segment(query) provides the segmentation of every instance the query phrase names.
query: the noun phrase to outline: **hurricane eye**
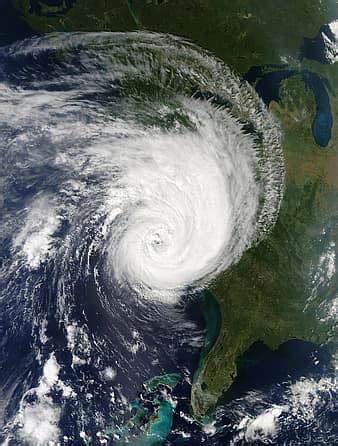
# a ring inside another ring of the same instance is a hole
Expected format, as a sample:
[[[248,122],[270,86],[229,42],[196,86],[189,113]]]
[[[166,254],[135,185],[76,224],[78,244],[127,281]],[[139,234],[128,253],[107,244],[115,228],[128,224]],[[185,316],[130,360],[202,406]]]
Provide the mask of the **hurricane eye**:
[[[159,245],[163,245],[164,242],[159,233],[155,233],[153,236],[152,242],[151,242],[154,247],[158,247]]]
[[[62,216],[69,211],[69,240],[77,239],[78,233],[91,244],[82,248],[88,270],[92,253],[102,260],[102,268],[111,282],[111,288],[125,289],[145,298],[176,302],[188,289],[196,292],[205,287],[220,273],[239,260],[244,251],[267,233],[276,220],[283,189],[283,160],[278,126],[253,89],[234,75],[224,64],[198,47],[170,36],[141,33],[108,33],[103,35],[72,35],[69,41],[56,35],[34,41],[34,55],[20,47],[18,56],[27,58],[25,69],[16,75],[25,78],[26,91],[13,90],[14,101],[11,105],[27,128],[40,126],[39,132],[27,132],[25,143],[35,153],[41,152],[41,134],[45,135],[51,153],[56,153],[57,165],[65,185],[58,184],[56,175],[48,179],[48,184],[56,179],[50,190],[59,191],[54,203],[69,200],[59,209]],[[32,265],[37,265],[53,252],[55,239],[53,235],[61,220],[52,213],[50,221],[42,214],[41,229],[26,241],[28,232],[24,230],[18,238]],[[57,59],[55,75],[43,65],[42,60],[53,60]],[[27,94],[31,84],[32,94]],[[17,54],[7,56],[15,59]]]

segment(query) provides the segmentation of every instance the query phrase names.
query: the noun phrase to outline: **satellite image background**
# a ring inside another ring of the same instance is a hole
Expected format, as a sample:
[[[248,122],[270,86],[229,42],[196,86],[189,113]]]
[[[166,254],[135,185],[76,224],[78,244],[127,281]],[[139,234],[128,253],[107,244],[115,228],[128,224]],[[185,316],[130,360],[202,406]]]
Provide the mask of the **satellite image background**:
[[[0,376],[1,442],[8,445],[79,445],[84,444],[149,445],[336,444],[338,440],[336,375],[337,321],[337,175],[338,9],[336,1],[202,1],[4,0],[0,6],[1,267],[0,278],[1,331]]]

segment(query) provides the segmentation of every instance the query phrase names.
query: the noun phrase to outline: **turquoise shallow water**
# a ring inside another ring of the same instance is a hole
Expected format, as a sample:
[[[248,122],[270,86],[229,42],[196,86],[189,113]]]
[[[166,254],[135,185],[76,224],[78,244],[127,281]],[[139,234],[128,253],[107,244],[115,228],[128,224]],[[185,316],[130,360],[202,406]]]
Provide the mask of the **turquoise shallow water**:
[[[205,292],[201,298],[200,307],[205,321],[206,329],[206,333],[203,346],[201,350],[199,364],[194,376],[194,380],[197,377],[200,371],[204,364],[205,359],[213,346],[219,334],[220,329],[222,321],[219,306],[216,300],[210,292]]]
[[[165,375],[155,376],[144,383],[144,387],[148,395],[146,401],[151,403],[151,410],[144,406],[142,400],[133,402],[132,408],[135,412],[131,419],[115,433],[121,438],[115,443],[121,446],[127,445],[140,446],[150,446],[163,445],[172,429],[175,404],[170,398],[163,398],[163,394],[165,395],[166,390],[173,391],[182,378],[178,373],[171,373]],[[210,292],[205,292],[200,298],[200,307],[205,323],[206,333],[203,345],[201,351],[199,365],[195,374],[196,377],[203,364],[205,359],[215,342],[218,336],[221,325],[221,317],[218,304],[216,300]],[[113,431],[110,431],[109,436],[115,435]],[[155,396],[161,394],[160,399]]]
[[[131,404],[131,408],[134,412],[134,414],[125,425],[121,426],[118,430],[107,429],[105,433],[108,438],[119,438],[115,443],[119,446],[129,445],[138,446],[150,446],[161,445],[167,438],[172,428],[173,422],[173,417],[175,406],[175,402],[168,396],[170,391],[173,390],[181,379],[180,374],[166,374],[168,375],[156,376],[144,383],[145,393],[139,400],[135,401]]]
[[[167,401],[158,402],[158,409],[157,418],[155,421],[151,422],[149,430],[146,435],[144,443],[137,443],[143,445],[150,445],[157,444],[158,441],[164,441],[168,435],[171,430],[173,419],[173,405]]]

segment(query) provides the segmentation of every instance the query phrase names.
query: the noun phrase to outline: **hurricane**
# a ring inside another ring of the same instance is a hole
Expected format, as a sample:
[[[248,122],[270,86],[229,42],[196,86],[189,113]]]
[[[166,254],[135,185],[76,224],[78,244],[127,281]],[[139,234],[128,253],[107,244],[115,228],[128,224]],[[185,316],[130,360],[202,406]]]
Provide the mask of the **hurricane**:
[[[212,284],[220,274],[239,261],[244,252],[267,235],[276,222],[284,187],[284,169],[279,126],[250,86],[235,75],[224,63],[193,44],[173,36],[142,32],[126,33],[60,33],[18,42],[0,50],[0,96],[1,186],[2,190],[1,235],[5,253],[1,267],[2,308],[12,337],[3,348],[10,352],[10,343],[26,338],[33,347],[34,355],[24,349],[25,363],[20,373],[26,383],[22,386],[12,382],[13,370],[8,366],[8,393],[18,395],[8,410],[6,431],[10,438],[36,445],[59,436],[60,417],[70,417],[64,428],[74,435],[82,429],[86,412],[102,427],[110,416],[99,405],[87,406],[91,384],[99,392],[113,380],[120,380],[108,407],[122,405],[152,368],[157,374],[158,357],[167,335],[188,328],[182,323],[184,303]],[[53,413],[39,440],[32,428],[41,415],[39,411]],[[147,353],[154,332],[149,328],[156,320],[163,331],[151,353]],[[191,325],[188,344],[201,334],[198,327]],[[62,414],[58,398],[69,401],[68,415]],[[131,363],[139,353],[143,355],[142,367]],[[38,364],[38,373],[29,373],[34,361]],[[81,417],[74,416],[76,404],[81,407]],[[163,357],[167,361],[172,351],[169,347]],[[78,376],[72,385],[69,373]],[[51,396],[52,388],[59,396]],[[58,351],[68,352],[64,357]]]

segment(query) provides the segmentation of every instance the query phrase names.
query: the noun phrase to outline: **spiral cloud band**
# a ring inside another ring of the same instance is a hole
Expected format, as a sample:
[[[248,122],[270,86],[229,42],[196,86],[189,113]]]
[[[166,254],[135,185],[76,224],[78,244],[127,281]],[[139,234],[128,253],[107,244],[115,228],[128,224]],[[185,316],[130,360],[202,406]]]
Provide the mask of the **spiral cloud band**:
[[[208,285],[215,276],[238,260],[245,250],[260,240],[275,223],[283,190],[283,161],[278,127],[250,86],[240,80],[221,62],[195,46],[172,36],[147,33],[103,33],[99,34],[57,34],[20,43],[1,54],[5,67],[1,75],[0,101],[7,106],[0,109],[2,126],[21,129],[5,141],[13,152],[21,153],[29,169],[38,166],[48,166],[58,174],[51,175],[49,184],[38,184],[30,192],[29,203],[32,208],[37,202],[48,204],[46,224],[42,221],[38,229],[26,225],[17,228],[18,237],[13,242],[13,249],[21,249],[32,268],[55,255],[61,255],[65,262],[75,251],[90,264],[90,259],[99,256],[101,270],[118,286],[144,296],[172,302],[186,290],[196,290]],[[20,80],[20,88],[16,88],[13,75],[6,72],[6,66],[12,66],[18,59],[25,68],[15,74]],[[40,233],[39,246],[35,243],[37,229]]]

